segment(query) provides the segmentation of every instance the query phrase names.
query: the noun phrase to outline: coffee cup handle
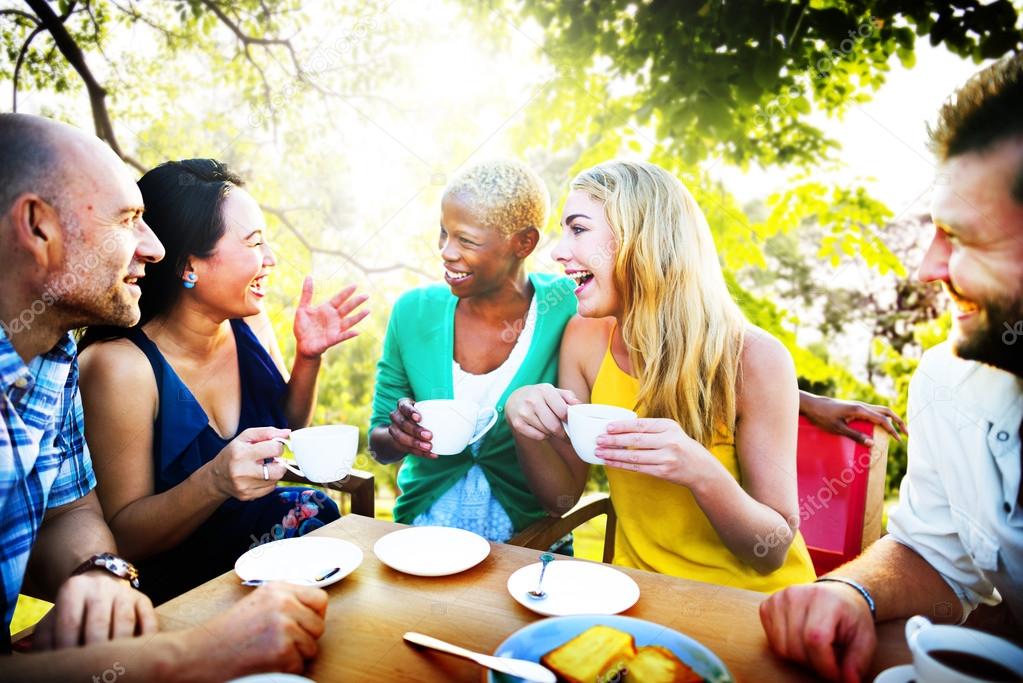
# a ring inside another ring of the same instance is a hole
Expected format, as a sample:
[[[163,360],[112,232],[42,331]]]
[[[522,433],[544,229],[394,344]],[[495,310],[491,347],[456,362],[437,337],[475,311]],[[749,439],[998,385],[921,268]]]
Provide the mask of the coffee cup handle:
[[[303,478],[307,478],[300,468],[297,464],[293,464],[287,461],[282,459],[278,459],[278,462],[283,465],[286,469],[299,476]]]
[[[912,637],[922,630],[922,629],[931,627],[932,623],[925,617],[920,615],[916,615],[909,618],[906,623],[905,628],[905,636],[908,644]]]
[[[497,420],[498,414],[496,409],[488,407],[484,409],[490,411],[491,415],[487,422],[487,424],[474,435],[467,445],[470,445],[476,442],[486,434],[495,424]]]
[[[301,477],[306,478],[305,475],[297,464],[293,464],[284,459],[276,458],[276,462],[280,463],[288,470]],[[282,437],[274,437],[270,440],[281,443],[289,450],[293,451],[290,439]]]

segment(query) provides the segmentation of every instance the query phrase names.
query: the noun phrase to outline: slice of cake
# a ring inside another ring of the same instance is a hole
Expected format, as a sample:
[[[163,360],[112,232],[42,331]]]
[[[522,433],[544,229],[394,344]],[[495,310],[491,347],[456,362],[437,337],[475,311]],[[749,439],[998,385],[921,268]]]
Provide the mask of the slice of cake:
[[[611,627],[600,625],[595,625],[542,657],[541,663],[555,673],[560,681],[571,683],[592,683],[602,677],[608,670],[617,670],[621,662],[629,660],[637,653],[632,635]]]
[[[628,683],[703,683],[703,678],[697,674],[668,649],[660,646],[651,645],[639,648],[635,656],[626,665],[626,673],[621,679]]]

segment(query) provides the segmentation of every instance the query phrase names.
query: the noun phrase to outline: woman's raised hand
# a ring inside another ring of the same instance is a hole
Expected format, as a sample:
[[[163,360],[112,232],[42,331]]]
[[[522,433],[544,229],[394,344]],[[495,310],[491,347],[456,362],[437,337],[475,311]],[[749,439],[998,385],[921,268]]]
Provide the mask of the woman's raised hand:
[[[435,460],[438,456],[432,452],[432,433],[420,426],[421,416],[415,409],[412,399],[406,397],[399,400],[395,409],[390,414],[391,423],[388,427],[388,431],[397,446],[406,453]]]
[[[572,391],[555,387],[550,384],[539,384],[519,388],[509,396],[505,406],[505,416],[512,429],[526,438],[540,441],[555,436],[563,439],[567,438],[562,422],[567,420],[567,407],[581,402]]]
[[[245,501],[259,498],[273,491],[278,481],[285,475],[286,467],[276,459],[283,453],[283,444],[273,439],[289,437],[290,430],[271,427],[248,428],[233,439],[210,463],[216,489],[223,495]]]
[[[317,306],[312,306],[313,290],[313,280],[311,276],[307,276],[304,281],[300,301],[297,309],[293,328],[296,339],[296,351],[299,356],[310,358],[318,358],[328,349],[346,340],[357,336],[358,332],[351,329],[371,312],[367,308],[355,313],[352,312],[368,299],[367,295],[352,296],[357,286],[353,284],[343,289],[327,302]]]

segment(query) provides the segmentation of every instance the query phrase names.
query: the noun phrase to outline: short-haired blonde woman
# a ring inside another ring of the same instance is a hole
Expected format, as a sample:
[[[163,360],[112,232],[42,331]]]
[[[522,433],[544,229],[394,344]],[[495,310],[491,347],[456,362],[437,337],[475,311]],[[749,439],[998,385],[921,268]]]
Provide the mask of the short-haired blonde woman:
[[[639,419],[611,423],[606,436],[599,437],[596,455],[605,460],[610,491],[618,518],[615,563],[704,581],[766,592],[815,578],[812,563],[797,528],[796,445],[799,396],[792,359],[779,341],[747,322],[728,292],[711,235],[702,212],[686,188],[663,168],[647,163],[612,161],[584,171],[574,180],[562,215],[563,235],[552,255],[577,282],[578,315],[568,323],[561,348],[558,383],[519,388],[508,400],[506,414],[518,444],[521,464],[532,488],[547,510],[557,514],[574,505],[584,488],[589,466],[578,458],[560,424],[570,404],[591,402],[621,406],[638,411]]]
[[[415,401],[444,398],[468,399],[502,413],[508,395],[519,386],[557,381],[558,348],[566,323],[575,311],[574,283],[569,278],[525,272],[524,261],[535,248],[548,215],[549,198],[542,180],[526,166],[516,161],[497,160],[474,165],[452,180],[442,196],[439,245],[446,283],[420,287],[402,295],[393,307],[378,367],[369,444],[376,460],[385,464],[403,460],[397,479],[401,492],[393,509],[395,521],[417,525],[441,525],[467,529],[499,543],[507,540],[517,531],[546,515],[519,467],[511,431],[503,419],[479,441],[458,454],[439,457],[432,453],[432,434],[418,425],[421,416],[412,408]]]

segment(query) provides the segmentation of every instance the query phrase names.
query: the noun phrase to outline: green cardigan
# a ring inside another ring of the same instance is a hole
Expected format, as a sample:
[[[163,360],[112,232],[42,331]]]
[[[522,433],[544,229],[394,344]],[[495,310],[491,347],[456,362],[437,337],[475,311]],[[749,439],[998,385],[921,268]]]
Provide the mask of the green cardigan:
[[[504,416],[504,405],[510,393],[519,387],[542,383],[557,383],[558,351],[564,328],[576,310],[575,283],[568,278],[546,274],[529,274],[537,304],[537,317],[530,347],[522,364],[497,404],[498,421],[482,440],[475,460],[469,448],[458,454],[431,459],[406,457],[396,478],[400,492],[393,511],[395,521],[406,524],[430,508],[435,501],[464,476],[475,462],[483,471],[494,495],[518,530],[545,516],[545,512],[530,490],[518,463],[513,436]],[[382,356],[378,363],[370,429],[390,425],[389,414],[402,396],[417,400],[453,398],[454,320],[457,300],[447,285],[439,284],[414,289],[402,295],[394,305],[385,337]]]

